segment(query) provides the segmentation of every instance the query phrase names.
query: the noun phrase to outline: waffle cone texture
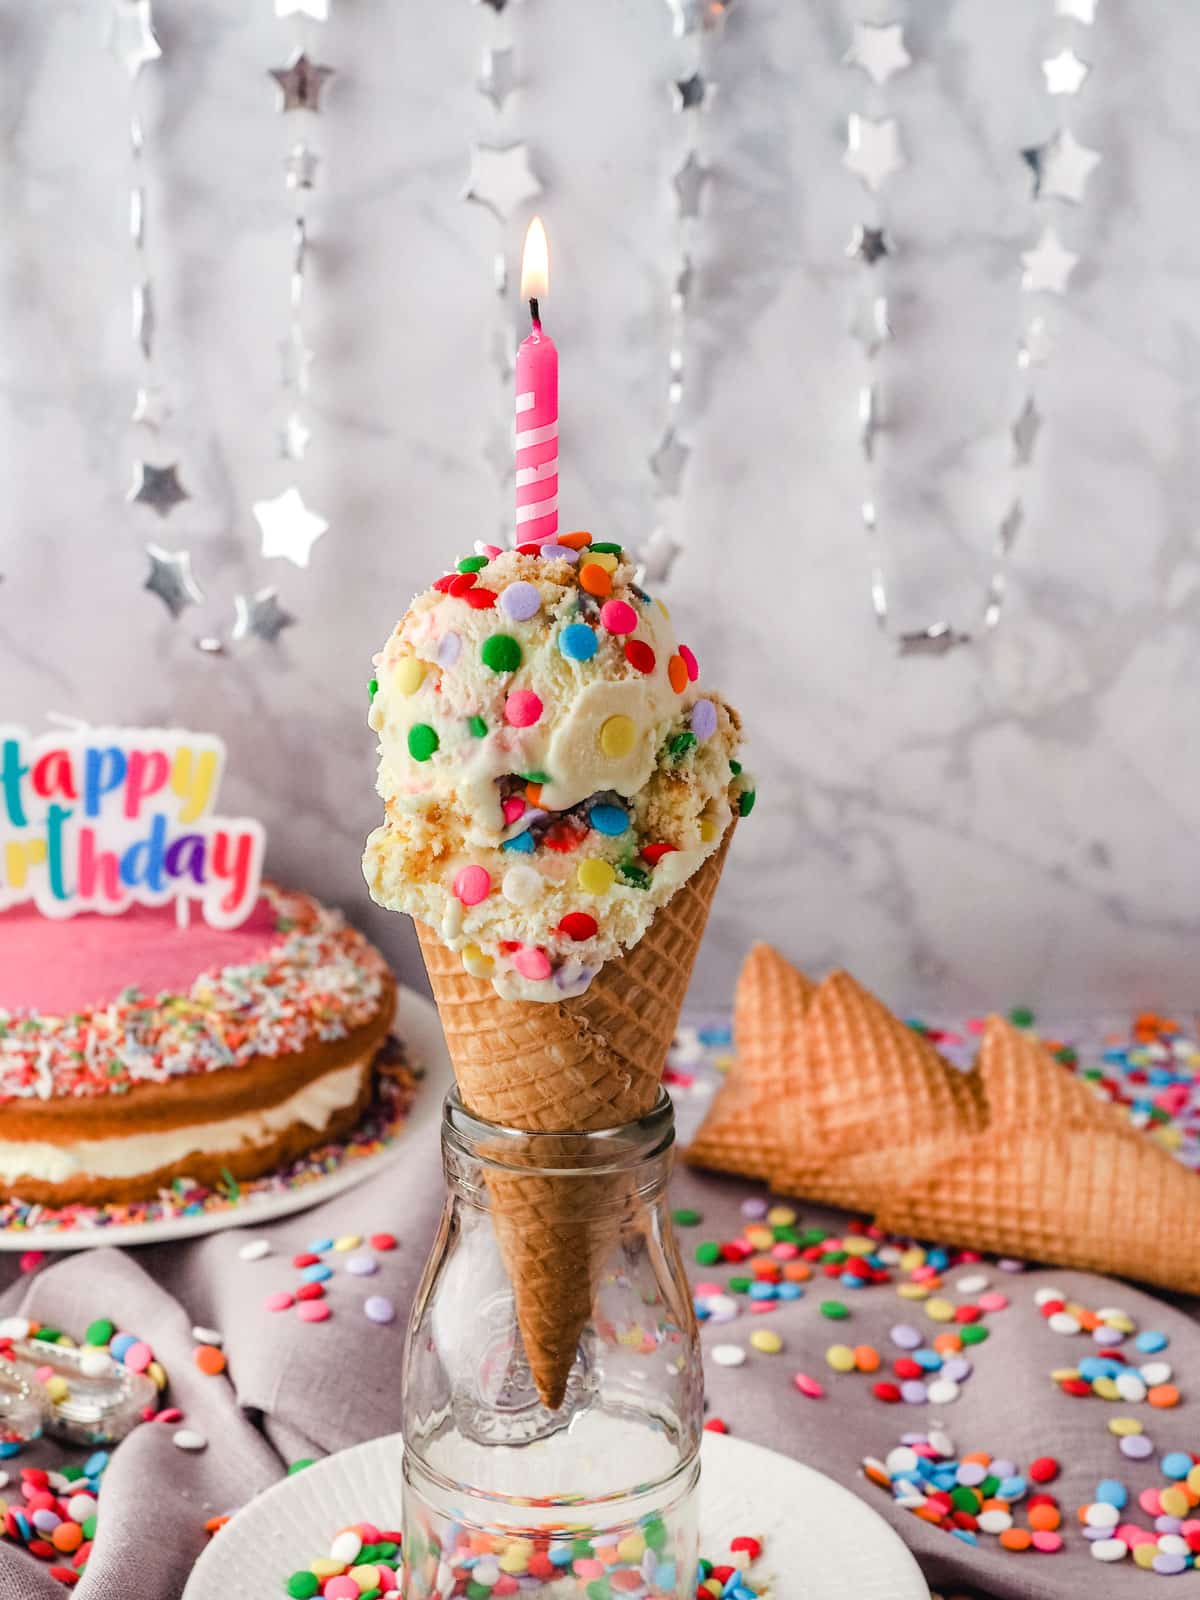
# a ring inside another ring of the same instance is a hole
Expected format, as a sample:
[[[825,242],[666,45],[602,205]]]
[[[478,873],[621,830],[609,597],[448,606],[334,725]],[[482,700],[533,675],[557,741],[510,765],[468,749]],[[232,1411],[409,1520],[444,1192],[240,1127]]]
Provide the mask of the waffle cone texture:
[[[471,1114],[511,1129],[542,1134],[589,1132],[619,1126],[647,1115],[656,1104],[662,1074],[732,833],[730,826],[721,845],[657,912],[641,940],[620,959],[606,962],[583,995],[553,1003],[501,1000],[489,982],[471,976],[430,927],[416,926],[462,1100]],[[517,1320],[529,1366],[541,1399],[552,1410],[561,1405],[581,1332],[590,1317],[599,1271],[618,1233],[626,1179],[619,1175],[578,1179],[493,1168],[487,1178],[496,1235],[513,1288]]]
[[[996,1015],[988,1018],[975,1068],[960,1072],[843,971],[814,984],[768,945],[757,945],[742,966],[735,1004],[736,1063],[686,1155],[690,1164],[761,1178],[778,1191],[872,1215],[887,1231],[1135,1279],[1184,1292],[1200,1293],[1200,1177],[1185,1168],[1027,1035]]]

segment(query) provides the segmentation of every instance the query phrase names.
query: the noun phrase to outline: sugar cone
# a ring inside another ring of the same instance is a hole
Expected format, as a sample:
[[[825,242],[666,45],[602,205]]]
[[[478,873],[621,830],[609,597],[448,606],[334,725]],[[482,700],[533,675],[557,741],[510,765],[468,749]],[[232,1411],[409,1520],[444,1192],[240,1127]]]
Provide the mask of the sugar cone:
[[[433,930],[418,924],[421,946],[463,1102],[474,1115],[509,1128],[538,1133],[581,1132],[616,1127],[648,1114],[657,1100],[662,1072],[733,830],[729,828],[721,846],[656,914],[642,939],[620,959],[607,962],[582,996],[554,1003],[506,1001],[487,982],[470,976]],[[542,1401],[553,1410],[561,1405],[580,1334],[590,1315],[599,1268],[619,1230],[623,1178],[572,1180],[508,1170],[487,1175],[495,1228],[514,1291],[517,1318],[529,1366]]]

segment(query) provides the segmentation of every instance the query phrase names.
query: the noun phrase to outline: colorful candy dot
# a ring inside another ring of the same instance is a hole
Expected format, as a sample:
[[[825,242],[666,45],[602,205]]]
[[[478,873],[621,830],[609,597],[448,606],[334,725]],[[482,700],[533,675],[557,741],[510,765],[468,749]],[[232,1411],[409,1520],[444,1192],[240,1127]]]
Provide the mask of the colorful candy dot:
[[[646,675],[653,673],[656,665],[656,656],[651,646],[642,640],[633,639],[627,641],[624,647],[625,658],[636,670]]]
[[[611,595],[612,583],[610,574],[603,565],[593,560],[589,560],[581,564],[578,575],[580,586],[588,593],[599,598]]]
[[[689,681],[696,682],[699,676],[699,668],[696,657],[689,647],[685,645],[679,645],[678,652],[685,666]]]
[[[541,597],[536,585],[525,581],[518,581],[508,585],[502,592],[500,598],[500,607],[513,621],[528,621],[537,614],[541,606]]]
[[[598,930],[598,924],[595,918],[585,912],[572,912],[564,916],[558,925],[558,931],[574,941],[580,942],[594,937]]]
[[[615,870],[610,863],[602,858],[595,857],[587,859],[580,863],[577,869],[577,880],[580,888],[585,892],[598,895],[607,893],[612,887],[616,878]]]
[[[393,685],[398,692],[404,695],[412,695],[420,688],[425,678],[427,670],[426,663],[415,656],[405,656],[398,662],[393,675]]]
[[[630,717],[618,714],[608,718],[601,727],[599,737],[600,748],[606,757],[616,760],[623,758],[633,750],[637,741],[637,727]]]
[[[416,762],[424,762],[430,759],[439,747],[439,737],[435,729],[428,724],[418,723],[409,728],[407,739],[407,744],[410,755]]]
[[[633,606],[624,601],[611,599],[602,606],[600,612],[600,620],[603,627],[610,633],[616,635],[632,634],[638,626],[638,616]]]
[[[527,946],[521,948],[514,953],[512,958],[513,964],[520,975],[532,981],[540,981],[549,977],[551,972],[551,964],[545,951],[540,948]]]
[[[629,826],[629,814],[623,807],[613,804],[600,804],[592,807],[588,819],[592,828],[605,836],[616,837],[626,832]]]
[[[593,629],[585,623],[570,623],[562,629],[558,639],[558,647],[561,654],[567,659],[579,662],[589,661],[595,654],[598,646],[597,635]]]
[[[509,673],[517,670],[522,660],[521,647],[516,639],[507,634],[493,634],[483,641],[480,653],[483,664],[496,673]]]
[[[507,697],[505,703],[505,719],[511,725],[517,727],[529,727],[537,723],[542,715],[544,707],[541,698],[531,690],[522,689],[512,691]]]
[[[453,881],[454,894],[463,905],[470,907],[481,903],[488,898],[491,890],[491,875],[483,866],[473,864],[460,869]]]
[[[696,702],[692,710],[690,721],[691,730],[699,741],[705,741],[715,733],[717,728],[717,712],[713,702],[705,698]]]

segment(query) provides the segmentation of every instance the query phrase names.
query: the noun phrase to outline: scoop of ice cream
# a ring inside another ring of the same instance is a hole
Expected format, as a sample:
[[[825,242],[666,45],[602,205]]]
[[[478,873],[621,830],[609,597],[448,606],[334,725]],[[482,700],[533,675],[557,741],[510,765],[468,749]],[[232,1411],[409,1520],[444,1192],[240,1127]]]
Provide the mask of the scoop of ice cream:
[[[656,911],[718,845],[735,809],[748,811],[754,795],[736,759],[740,728],[735,712],[698,688],[698,664],[689,648],[677,644],[666,608],[635,585],[633,566],[620,547],[570,533],[553,545],[507,552],[484,546],[416,599],[377,658],[369,722],[381,740],[378,785],[387,816],[368,840],[363,867],[374,899],[431,925],[476,976],[488,977],[503,997],[554,1000],[580,992],[603,963],[638,941]]]

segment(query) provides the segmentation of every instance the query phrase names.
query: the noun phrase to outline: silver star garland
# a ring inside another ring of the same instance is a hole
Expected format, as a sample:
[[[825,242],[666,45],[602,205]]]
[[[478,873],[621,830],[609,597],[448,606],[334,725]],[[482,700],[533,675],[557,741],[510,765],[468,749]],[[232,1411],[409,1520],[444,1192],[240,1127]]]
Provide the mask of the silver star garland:
[[[131,171],[129,198],[129,231],[135,266],[131,297],[131,334],[140,358],[140,370],[130,421],[156,435],[165,423],[169,411],[163,386],[155,379],[157,322],[155,296],[147,252],[147,193],[145,179],[145,138],[140,113],[140,91],[145,71],[161,61],[163,52],[155,31],[151,0],[111,0],[109,43],[114,55],[128,75],[131,90],[129,132]],[[178,463],[158,464],[139,457],[133,464],[133,483],[126,497],[130,503],[147,507],[163,519],[189,495],[178,476]]]
[[[514,469],[511,390],[519,336],[510,291],[509,253],[543,188],[528,142],[514,134],[514,103],[521,87],[520,64],[507,0],[471,0],[480,10],[484,38],[480,70],[474,86],[488,106],[479,133],[469,144],[469,171],[460,198],[493,214],[498,236],[489,271],[495,295],[495,316],[489,335],[489,359],[496,372],[501,399],[483,451],[494,468],[501,488],[497,507],[507,507]],[[500,510],[495,542],[502,546],[511,541],[511,511]]]
[[[978,629],[959,629],[944,619],[894,635],[900,657],[944,657],[994,629],[1000,621],[1006,596],[1008,563],[1024,520],[1019,477],[1017,488],[995,534],[989,578]],[[1102,155],[1078,141],[1068,126],[1059,126],[1045,141],[1019,151],[1032,177],[1032,201],[1079,203]],[[873,273],[895,248],[877,215],[857,225],[845,250],[871,276],[869,293],[858,303],[849,328],[870,364],[893,337],[886,300]],[[1018,475],[1032,468],[1044,419],[1028,376],[1048,361],[1053,344],[1042,301],[1027,319],[1016,353],[1017,371],[1027,375],[1021,402],[1009,430],[1012,468]],[[843,164],[860,179],[871,196],[878,196],[904,161],[898,123],[892,116],[872,119],[853,111],[848,118]],[[902,22],[874,23],[856,20],[845,64],[866,73],[878,90],[911,64]],[[1047,220],[1037,241],[1020,253],[1022,292],[1063,297],[1079,259],[1061,240]],[[1064,39],[1041,63],[1045,92],[1053,103],[1069,102],[1089,78],[1091,67]],[[891,632],[887,587],[879,554],[879,519],[874,497],[869,491],[860,505],[861,525],[872,547],[871,602],[877,626]],[[873,376],[859,385],[857,403],[858,436],[866,463],[874,462],[877,438],[884,426],[879,384]],[[1054,0],[1054,15],[1085,27],[1093,23],[1097,0]]]
[[[703,121],[718,89],[711,70],[715,47],[733,0],[665,0],[675,38],[679,40],[678,69],[666,85],[683,133],[668,175],[676,220],[674,258],[671,276],[666,359],[666,414],[661,434],[649,456],[655,511],[654,526],[643,544],[641,572],[648,583],[665,584],[683,547],[680,499],[691,453],[684,432],[684,411],[688,393],[687,339],[690,313],[696,289],[696,275],[693,267],[694,235],[700,226],[709,174],[703,155]]]

